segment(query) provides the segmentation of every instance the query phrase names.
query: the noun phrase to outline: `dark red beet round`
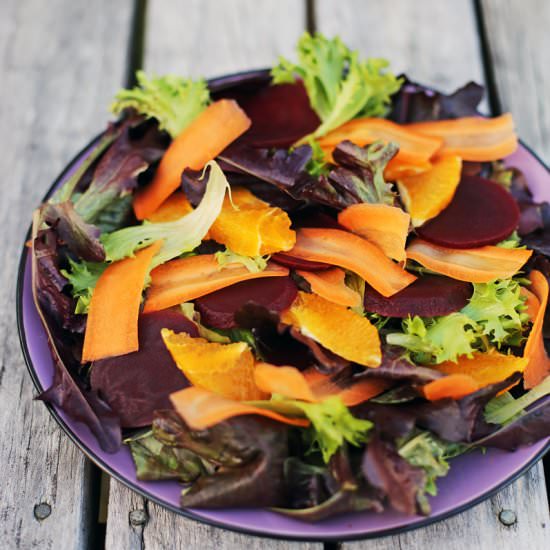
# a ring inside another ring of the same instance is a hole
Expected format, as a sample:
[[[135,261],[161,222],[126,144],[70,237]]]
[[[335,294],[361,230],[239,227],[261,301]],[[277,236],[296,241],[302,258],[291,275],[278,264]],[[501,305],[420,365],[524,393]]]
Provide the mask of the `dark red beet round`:
[[[419,278],[410,285],[396,294],[388,298],[384,297],[371,287],[367,285],[365,290],[364,305],[366,311],[380,314],[384,316],[404,318],[408,316],[415,316],[430,317],[447,315],[463,308],[471,296],[473,291],[472,286],[468,283],[441,276],[426,275]]]
[[[237,326],[234,316],[244,305],[251,303],[261,306],[272,312],[279,312],[290,306],[297,294],[297,288],[291,277],[269,277],[245,281],[219,290],[195,300],[195,305],[201,316],[201,322],[210,327],[222,329],[233,328]]]
[[[94,362],[91,372],[91,385],[109,405],[120,418],[122,428],[142,427],[151,424],[154,409],[170,408],[169,394],[189,385],[183,373],[178,369],[163,342],[160,334],[161,328],[168,328],[177,332],[186,332],[195,337],[198,336],[197,326],[176,310],[164,310],[162,311],[139,315],[139,351],[125,355],[101,360]]]
[[[506,238],[517,228],[519,221],[519,210],[515,199],[500,185],[492,181],[476,176],[463,176],[453,199],[447,208],[436,217],[418,229],[418,233],[423,239],[438,245],[454,248],[472,248],[495,244]]]
[[[294,84],[269,85],[253,94],[237,98],[240,105],[252,121],[251,127],[241,139],[257,147],[288,147],[304,136],[314,131],[320,124],[319,118],[311,108],[307,94],[302,83],[298,82]]]
[[[289,268],[307,271],[316,271],[328,269],[332,267],[331,265],[319,262],[311,261],[299,258],[294,257],[290,255],[283,253],[277,253],[272,256],[272,260],[279,264]]]

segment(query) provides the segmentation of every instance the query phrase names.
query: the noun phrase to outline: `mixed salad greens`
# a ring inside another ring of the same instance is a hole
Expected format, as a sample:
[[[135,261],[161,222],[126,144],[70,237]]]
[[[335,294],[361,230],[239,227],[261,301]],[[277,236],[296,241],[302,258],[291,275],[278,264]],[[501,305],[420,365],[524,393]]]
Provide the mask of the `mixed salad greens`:
[[[54,384],[40,396],[88,426],[107,453],[129,445],[139,479],[182,481],[182,507],[267,507],[310,522],[348,511],[395,509],[408,514],[430,513],[429,496],[437,494],[437,479],[447,474],[455,456],[488,446],[512,450],[550,435],[550,360],[544,347],[550,270],[550,220],[548,203],[536,204],[522,174],[501,161],[518,147],[510,114],[484,119],[475,112],[483,90],[473,82],[448,96],[392,74],[385,59],[363,59],[336,38],[305,34],[297,45],[297,62],[281,58],[274,68],[219,90],[202,80],[137,75],[137,87],[117,93],[111,111],[121,115],[90,148],[78,170],[34,213],[32,241],[33,293],[48,336],[55,367]]]

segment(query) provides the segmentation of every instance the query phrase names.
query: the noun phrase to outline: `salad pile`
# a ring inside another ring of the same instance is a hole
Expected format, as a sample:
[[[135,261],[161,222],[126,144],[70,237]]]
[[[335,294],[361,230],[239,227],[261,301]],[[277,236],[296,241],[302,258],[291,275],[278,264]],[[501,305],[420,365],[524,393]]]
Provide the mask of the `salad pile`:
[[[139,479],[182,481],[182,507],[271,507],[286,515],[312,521],[348,511],[394,509],[409,514],[429,514],[429,496],[437,493],[437,479],[448,473],[453,456],[487,447],[512,450],[550,435],[550,362],[544,344],[550,270],[550,220],[548,203],[537,203],[520,171],[501,161],[518,147],[511,114],[485,119],[475,112],[483,91],[473,82],[447,96],[390,73],[386,60],[362,58],[336,38],[305,34],[297,44],[297,61],[281,59],[271,71],[257,72],[231,86],[177,77],[137,75],[138,86],[117,93],[111,111],[121,115],[89,148],[81,165],[34,214],[32,240],[33,294],[48,336],[56,373],[52,386],[39,396],[88,426],[107,453],[129,445]]]

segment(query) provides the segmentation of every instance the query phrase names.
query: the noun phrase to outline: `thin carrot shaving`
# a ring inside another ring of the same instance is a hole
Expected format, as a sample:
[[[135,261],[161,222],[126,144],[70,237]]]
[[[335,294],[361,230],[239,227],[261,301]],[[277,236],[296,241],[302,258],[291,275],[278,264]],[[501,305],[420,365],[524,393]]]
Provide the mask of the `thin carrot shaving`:
[[[108,266],[97,281],[90,303],[86,327],[82,356],[82,362],[93,361],[108,357],[122,355],[138,350],[139,346],[138,337],[138,319],[143,287],[153,258],[162,246],[162,241],[158,241],[150,246],[137,252],[134,256],[115,262]]]
[[[169,395],[175,410],[192,430],[201,430],[209,428],[223,421],[236,416],[251,415],[260,415],[284,423],[295,426],[305,427],[309,426],[309,421],[303,418],[288,417],[266,408],[262,408],[236,401],[233,401],[222,396],[197,387],[189,387]]]
[[[355,291],[345,284],[345,272],[339,268],[333,268],[316,272],[297,270],[296,273],[308,282],[312,292],[334,303],[347,307],[358,307],[361,303],[361,296]]]
[[[543,381],[546,377],[550,375],[550,359],[545,349],[543,335],[543,324],[548,301],[549,287],[546,277],[540,271],[534,270],[529,275],[532,284],[531,290],[538,300],[540,304],[533,321],[533,325],[524,349],[524,357],[528,359],[528,363],[524,371],[524,388],[530,389],[536,386]]]
[[[433,401],[448,398],[455,399],[459,399],[479,389],[479,385],[473,377],[466,374],[452,374],[433,381],[423,386],[423,392],[426,399]]]
[[[407,248],[407,258],[416,261],[428,269],[455,279],[468,282],[485,283],[498,278],[509,278],[515,275],[527,261],[532,254],[532,250],[522,249],[507,249],[495,246],[486,246],[469,249],[454,249],[438,246],[427,242],[421,239],[415,239]]]
[[[540,306],[540,301],[535,294],[525,287],[521,287],[520,294],[526,299],[525,303],[526,309],[525,313],[527,314],[532,321],[534,321],[539,310]]]

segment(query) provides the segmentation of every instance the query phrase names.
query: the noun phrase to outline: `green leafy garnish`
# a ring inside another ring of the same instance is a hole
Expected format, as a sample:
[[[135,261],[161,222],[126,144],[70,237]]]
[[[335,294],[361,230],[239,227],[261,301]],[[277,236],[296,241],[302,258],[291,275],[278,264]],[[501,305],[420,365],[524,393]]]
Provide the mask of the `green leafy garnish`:
[[[166,130],[173,138],[180,134],[208,104],[210,100],[209,93],[206,81],[202,79],[196,80],[188,79],[172,75],[148,78],[143,71],[137,71],[136,76],[138,86],[131,89],[122,89],[116,94],[115,99],[110,108],[113,113],[118,114],[126,108],[133,108],[139,113],[148,117],[153,117],[158,120],[160,129]]]
[[[100,262],[90,262],[82,260],[78,262],[69,259],[70,270],[61,270],[62,275],[66,277],[71,287],[72,296],[78,300],[75,307],[75,313],[79,314],[83,314],[87,313],[92,295],[97,281],[106,268],[108,264]]]
[[[321,124],[312,135],[317,138],[357,116],[374,117],[384,116],[387,112],[391,96],[400,89],[402,81],[386,70],[389,64],[386,60],[377,58],[359,60],[359,52],[349,50],[338,37],[329,39],[318,32],[313,36],[306,32],[299,40],[297,46],[298,64],[281,57],[277,66],[272,69],[273,84],[294,82],[297,77],[303,80],[311,105],[321,120]]]
[[[216,259],[221,268],[227,264],[236,263],[240,263],[246,267],[251,273],[257,273],[265,270],[267,266],[268,257],[258,256],[251,257],[238,254],[226,248],[224,251],[215,252]]]
[[[496,246],[507,249],[524,249],[527,248],[523,245],[521,245],[521,239],[515,230],[511,235],[504,240],[496,244]]]
[[[151,269],[184,253],[189,252],[198,246],[221,211],[225,194],[229,187],[227,180],[219,166],[214,160],[206,164],[205,171],[210,166],[210,173],[204,196],[199,205],[193,211],[177,220],[171,222],[153,223],[145,222],[138,226],[127,227],[111,233],[102,235],[101,240],[105,248],[107,261],[115,261],[133,255],[136,251],[149,245],[158,240],[163,240],[163,246],[153,259]]]
[[[326,175],[330,172],[330,168],[325,159],[325,154],[318,142],[312,138],[308,140],[308,145],[310,145],[312,150],[312,155],[309,161],[306,166],[306,170],[311,176],[318,177],[322,175]]]

